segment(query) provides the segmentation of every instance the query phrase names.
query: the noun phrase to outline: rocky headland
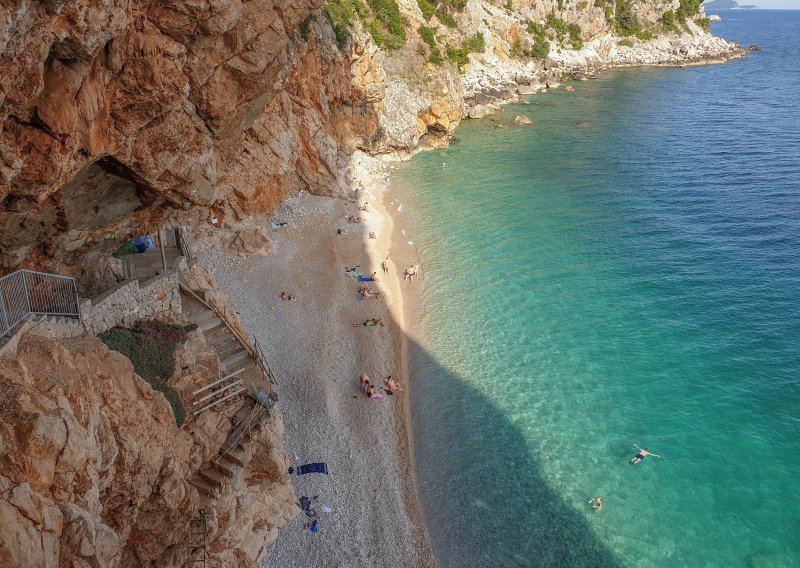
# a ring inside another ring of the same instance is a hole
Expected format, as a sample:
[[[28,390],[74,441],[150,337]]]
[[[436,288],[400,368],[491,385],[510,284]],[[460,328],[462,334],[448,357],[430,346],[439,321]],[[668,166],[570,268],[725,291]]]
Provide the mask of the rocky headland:
[[[125,280],[118,261],[110,256],[124,241],[166,225],[185,223],[198,246],[229,246],[250,253],[270,248],[259,227],[275,208],[296,192],[355,199],[381,170],[381,162],[447,144],[461,120],[489,115],[503,103],[609,67],[717,63],[745,55],[740,47],[710,35],[701,4],[693,0],[560,0],[497,2],[486,0],[274,0],[101,0],[11,0],[0,7],[0,273],[26,268],[77,276],[82,293],[93,297]],[[90,333],[72,338],[44,338],[32,332],[0,360],[0,527],[0,564],[19,566],[184,566],[187,535],[203,501],[191,480],[225,440],[228,417],[211,414],[178,426],[166,398],[135,373],[128,358],[110,350]],[[204,509],[212,541],[209,553],[225,566],[251,566],[297,509],[285,468],[281,417],[276,414],[249,451],[242,475]],[[190,400],[193,386],[220,375],[219,357],[198,332],[189,332],[171,383],[179,396]],[[236,315],[211,279],[199,274],[198,283]]]

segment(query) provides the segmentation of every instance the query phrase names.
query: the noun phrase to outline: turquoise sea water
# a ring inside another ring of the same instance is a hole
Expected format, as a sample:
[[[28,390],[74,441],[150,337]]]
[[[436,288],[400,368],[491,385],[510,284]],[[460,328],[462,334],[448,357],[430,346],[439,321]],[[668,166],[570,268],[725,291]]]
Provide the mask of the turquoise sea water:
[[[425,280],[424,344],[412,346],[412,406],[417,482],[424,514],[438,560],[443,567],[534,566],[800,566],[800,104],[800,69],[795,48],[800,32],[800,12],[724,12],[714,32],[745,44],[758,43],[764,50],[727,65],[677,69],[641,69],[610,72],[595,81],[575,83],[576,92],[539,94],[491,119],[465,122],[456,132],[460,141],[445,150],[421,154],[399,169],[390,191],[408,205],[400,220],[419,249]],[[634,442],[664,456],[633,467]],[[600,494],[606,506],[597,514],[585,502]],[[533,126],[515,127],[511,122],[518,113],[532,118]]]

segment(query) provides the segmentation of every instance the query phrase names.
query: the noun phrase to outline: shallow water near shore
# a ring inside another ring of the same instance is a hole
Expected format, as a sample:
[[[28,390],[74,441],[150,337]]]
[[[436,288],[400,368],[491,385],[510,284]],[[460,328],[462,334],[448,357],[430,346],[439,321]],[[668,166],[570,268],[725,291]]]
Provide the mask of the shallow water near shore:
[[[576,92],[540,93],[490,119],[464,122],[457,132],[459,142],[444,150],[422,154],[397,168],[389,192],[408,207],[395,217],[419,249],[425,281],[423,343],[411,346],[412,409],[416,481],[428,530],[440,566],[800,566],[800,122],[800,73],[794,52],[800,12],[724,12],[713,32],[746,45],[754,42],[764,49],[743,60],[717,66],[623,70],[604,73],[599,80],[575,83]],[[663,456],[633,467],[634,442]],[[585,501],[602,494],[606,506],[596,514]],[[513,126],[516,114],[531,117],[533,126]]]

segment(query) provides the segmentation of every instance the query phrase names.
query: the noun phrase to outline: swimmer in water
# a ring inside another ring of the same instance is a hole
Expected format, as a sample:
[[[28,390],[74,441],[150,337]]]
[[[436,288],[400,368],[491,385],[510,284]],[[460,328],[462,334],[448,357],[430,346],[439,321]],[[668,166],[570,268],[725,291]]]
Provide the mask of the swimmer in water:
[[[592,505],[595,511],[599,511],[601,510],[603,505],[603,501],[602,497],[598,496],[589,500],[588,503]]]
[[[629,462],[634,465],[641,463],[646,456],[661,457],[660,455],[655,454],[651,452],[646,448],[642,449],[637,444],[633,444],[639,451]]]

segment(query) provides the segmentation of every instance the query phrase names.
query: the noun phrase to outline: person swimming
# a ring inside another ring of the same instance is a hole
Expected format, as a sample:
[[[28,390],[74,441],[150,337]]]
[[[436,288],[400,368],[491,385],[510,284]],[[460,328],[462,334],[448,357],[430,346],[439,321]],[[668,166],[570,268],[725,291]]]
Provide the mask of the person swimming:
[[[661,457],[660,455],[650,452],[647,447],[643,449],[636,444],[633,445],[640,451],[630,460],[631,464],[635,465],[641,463],[645,457],[649,455],[655,457]]]
[[[589,500],[588,503],[592,505],[592,506],[595,511],[599,511],[602,509],[603,505],[603,501],[602,497],[598,496]]]

